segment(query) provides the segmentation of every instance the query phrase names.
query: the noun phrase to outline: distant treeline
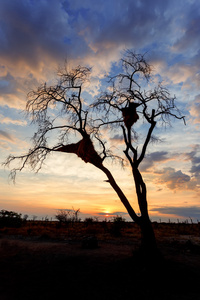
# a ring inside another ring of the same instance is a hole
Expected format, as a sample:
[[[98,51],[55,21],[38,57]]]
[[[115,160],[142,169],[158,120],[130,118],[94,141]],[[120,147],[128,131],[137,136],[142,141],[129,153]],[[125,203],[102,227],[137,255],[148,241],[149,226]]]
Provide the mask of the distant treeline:
[[[73,223],[78,223],[83,222],[86,224],[93,224],[101,222],[103,223],[107,222],[111,222],[116,224],[133,223],[133,222],[126,221],[126,219],[118,215],[109,219],[105,218],[104,220],[100,220],[96,217],[89,217],[82,220],[79,217],[80,209],[76,210],[72,209],[68,209],[64,210],[65,209],[58,210],[55,216],[55,220],[49,219],[47,216],[41,220],[37,220],[37,216],[33,215],[31,219],[27,214],[23,215],[13,211],[4,210],[4,209],[0,211],[0,228],[7,227],[14,228],[18,228],[27,223],[43,224],[50,223],[57,223],[61,226],[66,226]],[[170,225],[175,224],[191,224],[200,223],[199,221],[195,222],[190,218],[183,221],[177,220],[176,222],[172,222],[169,218],[168,222],[162,222],[160,218],[159,222],[156,221],[152,222],[155,228],[159,224],[166,224]]]

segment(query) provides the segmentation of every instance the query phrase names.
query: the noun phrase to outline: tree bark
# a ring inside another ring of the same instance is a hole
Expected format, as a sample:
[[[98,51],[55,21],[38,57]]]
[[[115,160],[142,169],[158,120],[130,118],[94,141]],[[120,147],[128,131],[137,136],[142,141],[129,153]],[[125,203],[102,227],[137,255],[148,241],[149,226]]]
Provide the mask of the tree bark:
[[[121,189],[120,188],[116,182],[114,178],[111,173],[105,166],[101,165],[102,166],[98,166],[99,169],[103,171],[106,175],[108,179],[108,181],[117,194],[132,219],[134,221],[137,223],[139,218],[130,204],[128,200]]]
[[[138,199],[138,203],[140,208],[141,215],[139,219],[138,220],[138,225],[140,226],[141,232],[141,250],[146,260],[146,264],[154,264],[159,261],[160,261],[161,255],[157,246],[155,234],[149,216],[148,211],[147,194],[146,185],[143,180],[142,176],[138,168],[133,165],[133,175],[135,183],[136,191]]]
[[[141,215],[140,217],[136,214],[125,195],[119,187],[112,175],[108,169],[102,165],[100,168],[106,175],[108,179],[108,181],[115,191],[132,219],[135,222],[140,226],[141,232],[141,251],[146,265],[150,265],[154,264],[159,261],[161,256],[157,246],[156,240],[152,224],[149,218],[146,197],[146,187],[144,181],[143,183],[142,177],[138,169],[136,170],[134,180],[135,178],[135,183],[137,187],[137,194],[139,198],[138,202],[140,203]],[[142,183],[142,188],[141,186]]]
[[[152,225],[151,221],[150,221],[149,217],[145,217],[141,216],[139,221],[139,225],[141,229],[141,247],[147,256],[148,254],[148,253],[152,255],[155,252],[157,252],[157,245],[154,231]]]

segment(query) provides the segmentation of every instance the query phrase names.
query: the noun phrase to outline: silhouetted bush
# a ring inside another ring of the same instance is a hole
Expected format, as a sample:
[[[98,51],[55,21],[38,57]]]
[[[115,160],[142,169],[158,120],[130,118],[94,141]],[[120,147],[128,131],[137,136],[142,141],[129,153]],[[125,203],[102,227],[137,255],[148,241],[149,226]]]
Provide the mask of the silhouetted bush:
[[[1,210],[0,213],[0,228],[7,227],[13,227],[18,228],[16,227],[21,227],[21,226],[23,222],[23,218],[22,220],[21,214],[16,213],[16,212],[4,210]]]
[[[85,225],[88,226],[91,224],[95,224],[93,223],[97,222],[96,219],[95,219],[91,217],[87,217],[89,218],[85,218],[84,221]]]
[[[63,224],[67,225],[67,224],[76,222],[80,222],[81,220],[82,219],[78,218],[78,217],[80,210],[81,209],[76,210],[72,209],[74,210],[68,209],[60,209],[55,216],[55,217],[60,223],[60,227]]]
[[[117,215],[117,216],[113,218],[112,222],[111,233],[112,234],[115,236],[121,236],[121,231],[123,227],[124,229],[125,223],[125,219],[120,216]]]

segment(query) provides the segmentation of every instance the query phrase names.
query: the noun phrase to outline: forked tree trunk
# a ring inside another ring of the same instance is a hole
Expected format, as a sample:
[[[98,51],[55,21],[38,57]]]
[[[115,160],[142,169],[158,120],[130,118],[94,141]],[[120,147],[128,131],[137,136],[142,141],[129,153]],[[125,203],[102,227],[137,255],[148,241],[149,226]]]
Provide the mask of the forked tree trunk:
[[[81,157],[85,162],[90,162],[95,166],[103,171],[106,175],[110,184],[117,194],[133,221],[137,223],[140,227],[142,236],[141,245],[141,249],[145,257],[149,260],[154,261],[156,257],[158,252],[154,233],[151,222],[149,218],[148,211],[146,196],[146,186],[138,169],[137,165],[132,165],[133,176],[135,183],[136,191],[141,214],[140,218],[137,214],[136,214],[125,195],[116,182],[110,171],[103,165],[100,157],[94,149],[91,141],[88,136],[85,139],[86,141],[83,146],[86,147],[87,145],[87,149],[84,148],[82,152],[79,150],[85,138],[79,142],[75,144],[70,144],[56,149],[56,151],[60,151],[70,153],[74,153]],[[89,152],[85,151],[89,149]]]
[[[141,249],[147,261],[147,263],[154,263],[159,260],[160,260],[160,253],[157,246],[155,234],[149,216],[148,211],[147,194],[146,185],[143,180],[142,176],[139,170],[138,171],[138,167],[133,165],[133,175],[135,183],[136,191],[141,215],[137,223],[140,227],[141,231]]]
[[[139,207],[140,205],[141,216],[139,217],[135,212],[128,200],[116,182],[109,170],[102,165],[100,169],[107,175],[108,181],[118,195],[120,199],[124,205],[133,221],[137,223],[140,227],[141,231],[141,251],[144,257],[146,264],[153,264],[160,258],[160,254],[158,249],[154,232],[151,222],[148,215],[148,211],[146,197],[146,187],[143,181],[140,173],[138,169],[135,170],[135,176],[134,176],[136,187],[138,199]]]

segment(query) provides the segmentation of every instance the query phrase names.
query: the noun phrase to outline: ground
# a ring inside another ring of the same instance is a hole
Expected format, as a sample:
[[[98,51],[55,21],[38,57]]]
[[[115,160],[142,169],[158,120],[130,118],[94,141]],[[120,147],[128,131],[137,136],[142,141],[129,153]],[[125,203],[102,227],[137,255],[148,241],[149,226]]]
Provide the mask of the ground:
[[[118,231],[113,230],[113,224],[96,224],[81,224],[65,228],[57,228],[53,225],[31,225],[17,229],[1,229],[0,234],[0,300],[45,299],[71,298],[76,299],[122,299],[153,299],[172,300],[176,299],[191,300],[200,298],[199,284],[200,278],[200,224],[154,224],[159,247],[163,255],[164,259],[159,266],[146,267],[142,260],[139,249],[139,230],[135,224],[127,224]],[[83,241],[88,238],[94,237],[99,244],[94,247],[84,247]]]

